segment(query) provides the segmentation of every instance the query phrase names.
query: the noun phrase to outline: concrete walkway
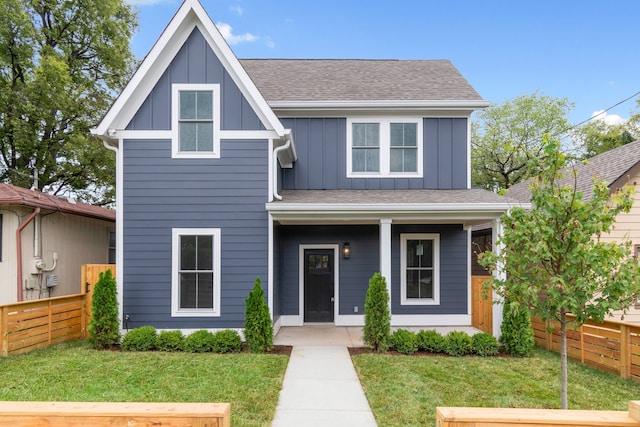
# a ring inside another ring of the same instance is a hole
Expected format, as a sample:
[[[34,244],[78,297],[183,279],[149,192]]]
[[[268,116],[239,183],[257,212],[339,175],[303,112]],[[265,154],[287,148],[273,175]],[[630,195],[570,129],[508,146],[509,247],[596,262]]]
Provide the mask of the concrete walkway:
[[[364,427],[377,425],[356,373],[347,349],[352,346],[362,346],[361,328],[337,328],[333,325],[298,328],[282,328],[274,342],[279,345],[294,345],[286,372],[272,427],[327,426],[337,427],[342,426]]]

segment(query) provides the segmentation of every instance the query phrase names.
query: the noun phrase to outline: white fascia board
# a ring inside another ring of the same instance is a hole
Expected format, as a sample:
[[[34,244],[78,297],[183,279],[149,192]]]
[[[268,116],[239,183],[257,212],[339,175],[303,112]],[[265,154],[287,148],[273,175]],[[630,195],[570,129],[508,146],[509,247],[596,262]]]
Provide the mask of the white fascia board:
[[[280,203],[274,203],[272,204],[267,204],[267,210],[273,212],[285,212],[289,211],[310,212],[343,212],[347,211],[362,212],[471,212],[505,212],[515,206],[509,203],[444,203],[422,204],[321,204],[311,203],[307,204],[299,203],[294,204]]]
[[[324,101],[273,101],[269,103],[272,108],[278,110],[294,109],[311,110],[331,110],[335,109],[344,110],[354,109],[358,110],[369,109],[399,109],[406,110],[410,109],[423,110],[469,110],[484,109],[490,105],[490,101],[480,100],[373,100],[326,100]]]
[[[287,134],[283,126],[244,69],[217,28],[200,3],[196,0],[185,0],[141,64],[139,68],[98,126],[92,132],[96,135],[106,138],[110,129],[120,130],[124,128],[135,114],[167,68],[194,28],[198,28],[211,48],[248,101],[267,129],[273,129],[279,137],[285,139]]]

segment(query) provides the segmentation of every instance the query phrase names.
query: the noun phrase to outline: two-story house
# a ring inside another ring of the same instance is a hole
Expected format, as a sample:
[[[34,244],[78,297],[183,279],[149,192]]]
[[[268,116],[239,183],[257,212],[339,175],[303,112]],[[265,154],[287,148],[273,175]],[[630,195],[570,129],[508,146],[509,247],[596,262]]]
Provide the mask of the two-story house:
[[[365,297],[370,276],[379,271],[386,277],[391,299],[392,325],[404,326],[471,325],[471,225],[495,220],[510,207],[502,196],[470,187],[470,114],[488,105],[448,60],[353,60],[237,59],[201,5],[195,0],[185,1],[108,113],[94,131],[117,155],[118,288],[122,314],[130,328],[148,324],[160,329],[243,328],[245,300],[257,276],[261,278],[275,328],[322,321],[339,325],[363,325]]]

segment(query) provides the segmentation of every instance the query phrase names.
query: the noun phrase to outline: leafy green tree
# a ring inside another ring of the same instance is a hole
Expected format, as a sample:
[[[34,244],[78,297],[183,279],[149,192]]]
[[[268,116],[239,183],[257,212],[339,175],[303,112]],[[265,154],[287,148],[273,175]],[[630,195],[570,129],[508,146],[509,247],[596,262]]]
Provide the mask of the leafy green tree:
[[[472,185],[494,191],[506,189],[534,175],[528,161],[541,156],[542,150],[540,142],[545,134],[556,135],[565,131],[570,127],[567,116],[573,105],[565,98],[560,99],[536,93],[517,97],[506,101],[500,105],[493,105],[475,114],[477,119],[472,122],[471,133]]]
[[[93,347],[97,349],[107,349],[120,342],[120,335],[118,315],[118,308],[116,282],[110,269],[100,273],[98,282],[94,286],[92,298],[92,316],[89,325],[90,341]]]
[[[137,25],[137,18],[130,5],[124,0],[1,0],[0,5],[0,181],[24,187],[35,185],[39,189],[55,194],[72,192],[83,200],[96,202],[94,194],[112,196],[115,177],[115,165],[113,153],[103,147],[99,140],[91,136],[89,130],[103,116],[113,99],[129,78],[135,64],[129,41]]]
[[[580,146],[583,158],[587,159],[610,150],[632,142],[637,139],[633,133],[633,129],[627,123],[621,124],[609,124],[602,120],[596,119],[581,127],[577,132],[577,138],[580,142]]]
[[[494,290],[504,299],[528,308],[532,315],[547,321],[558,321],[561,338],[561,376],[562,380],[561,407],[567,409],[567,329],[579,327],[590,319],[599,323],[614,310],[627,310],[636,299],[640,288],[640,267],[630,252],[630,243],[608,242],[600,238],[611,230],[618,214],[629,211],[632,205],[635,188],[628,185],[612,194],[604,181],[594,180],[592,197],[586,201],[575,187],[576,172],[570,165],[570,159],[560,152],[560,143],[554,140],[545,140],[541,146],[541,159],[533,159],[531,167],[539,172],[539,178],[531,184],[532,206],[530,211],[517,206],[502,217],[504,232],[498,243],[504,249],[498,253],[485,252],[480,261],[483,266],[504,266],[505,278],[495,277],[489,281]]]
[[[365,301],[365,323],[363,331],[363,340],[366,345],[373,350],[381,352],[386,350],[389,346],[391,333],[390,326],[389,296],[385,278],[377,271],[370,279]]]
[[[253,289],[245,300],[245,316],[244,331],[245,339],[251,352],[265,352],[269,350],[273,347],[273,326],[268,307],[262,287],[260,278],[256,278]]]

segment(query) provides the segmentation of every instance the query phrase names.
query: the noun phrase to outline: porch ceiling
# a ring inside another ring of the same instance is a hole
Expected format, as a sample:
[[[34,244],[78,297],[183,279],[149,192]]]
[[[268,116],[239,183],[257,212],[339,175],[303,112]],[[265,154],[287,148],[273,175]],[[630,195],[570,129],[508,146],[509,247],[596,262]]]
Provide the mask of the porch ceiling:
[[[514,206],[529,206],[508,198],[480,189],[444,190],[421,190],[282,190],[282,200],[267,203],[266,207],[274,219],[282,224],[295,223],[315,224],[352,223],[378,223],[381,218],[392,219],[394,223],[462,223],[468,226],[480,224],[497,218]]]

